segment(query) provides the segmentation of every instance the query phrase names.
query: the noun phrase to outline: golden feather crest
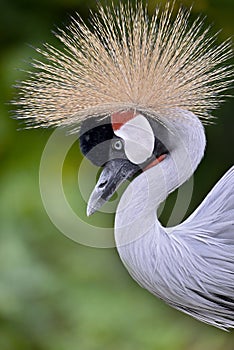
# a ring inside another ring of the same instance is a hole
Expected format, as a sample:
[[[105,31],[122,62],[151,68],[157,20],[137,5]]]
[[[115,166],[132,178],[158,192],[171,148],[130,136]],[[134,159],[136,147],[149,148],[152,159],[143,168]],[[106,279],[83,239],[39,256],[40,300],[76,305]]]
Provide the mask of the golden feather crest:
[[[113,7],[105,8],[100,6],[97,14],[92,14],[91,21],[91,29],[84,23],[78,15],[64,31],[60,30],[56,35],[64,45],[65,50],[61,51],[46,43],[43,49],[36,49],[45,59],[41,61],[33,60],[32,64],[35,69],[28,78],[19,85],[18,118],[24,119],[31,126],[69,126],[76,129],[81,121],[91,116],[105,116],[113,113],[130,109],[134,109],[157,118],[170,115],[173,110],[181,109],[191,111],[206,122],[210,117],[210,112],[217,107],[224,97],[223,93],[230,85],[233,80],[233,67],[225,64],[233,55],[230,39],[219,45],[215,45],[217,35],[210,35],[210,28],[204,28],[203,21],[199,18],[190,24],[190,11],[179,8],[176,17],[172,19],[173,4],[167,3],[163,9],[157,8],[151,19],[147,13],[147,9],[138,3],[134,6],[120,4],[118,8]]]

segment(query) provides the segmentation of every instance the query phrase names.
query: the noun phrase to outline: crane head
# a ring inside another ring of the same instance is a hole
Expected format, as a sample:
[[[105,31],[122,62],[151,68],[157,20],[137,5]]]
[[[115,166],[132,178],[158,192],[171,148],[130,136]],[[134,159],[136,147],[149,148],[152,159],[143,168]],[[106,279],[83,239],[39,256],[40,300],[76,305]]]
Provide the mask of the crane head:
[[[157,131],[159,127],[154,120],[141,114],[142,113],[131,110],[112,114],[111,116],[100,119],[94,118],[90,118],[83,122],[80,131],[79,137],[81,150],[85,157],[89,159],[93,164],[103,168],[102,172],[96,185],[90,197],[87,208],[87,216],[91,215],[103,205],[108,200],[109,200],[116,190],[125,180],[129,179],[163,160],[168,152],[166,147],[156,135]]]

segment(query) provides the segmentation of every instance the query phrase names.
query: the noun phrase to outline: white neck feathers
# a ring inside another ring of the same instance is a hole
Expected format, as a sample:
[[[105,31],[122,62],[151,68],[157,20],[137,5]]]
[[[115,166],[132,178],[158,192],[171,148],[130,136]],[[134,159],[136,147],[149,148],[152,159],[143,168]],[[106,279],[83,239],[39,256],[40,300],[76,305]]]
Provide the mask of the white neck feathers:
[[[162,162],[138,176],[128,187],[121,199],[117,210],[115,224],[115,234],[117,246],[121,246],[134,241],[143,235],[154,226],[158,223],[156,216],[156,210],[161,202],[163,202],[170,193],[191,177],[203,157],[206,142],[205,139],[204,129],[198,118],[190,112],[180,111],[181,118],[176,117],[163,122],[166,127],[166,131],[160,135],[156,135],[165,145],[169,149],[169,154]]]

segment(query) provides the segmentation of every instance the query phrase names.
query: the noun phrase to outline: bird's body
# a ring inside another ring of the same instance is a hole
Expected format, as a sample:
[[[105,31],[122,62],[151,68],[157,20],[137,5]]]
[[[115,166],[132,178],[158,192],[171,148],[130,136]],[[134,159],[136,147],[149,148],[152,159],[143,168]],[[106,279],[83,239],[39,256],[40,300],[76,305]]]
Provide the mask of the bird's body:
[[[172,18],[172,9],[168,3],[161,13],[158,8],[151,20],[145,11],[139,3],[134,7],[120,5],[119,9],[99,9],[99,15],[93,18],[93,32],[79,19],[73,21],[69,28],[70,34],[61,31],[58,36],[67,48],[66,54],[46,44],[45,50],[38,50],[47,60],[46,64],[35,60],[33,66],[40,70],[21,85],[21,96],[19,100],[19,116],[35,126],[70,126],[73,132],[79,131],[80,144],[83,154],[95,164],[105,167],[90,198],[87,211],[89,215],[99,208],[125,179],[138,174],[122,196],[116,213],[115,226],[116,245],[123,262],[134,279],[142,286],[172,306],[202,321],[223,329],[234,328],[234,171],[233,166],[218,183],[196,211],[185,221],[179,225],[169,229],[162,227],[157,217],[156,211],[159,205],[169,194],[192,176],[203,156],[206,143],[204,129],[200,119],[207,123],[211,116],[210,111],[218,106],[224,97],[222,93],[233,81],[233,68],[224,64],[232,55],[231,45],[229,41],[214,47],[215,36],[209,36],[209,30],[203,28],[203,22],[199,19],[189,26],[188,18],[191,12],[180,9],[173,23]]]
[[[169,229],[162,227],[157,217],[156,210],[161,202],[166,199],[167,195],[184,182],[194,171],[203,155],[205,141],[203,128],[199,121],[194,119],[194,125],[190,124],[188,128],[179,127],[178,132],[182,140],[188,140],[177,151],[176,155],[172,152],[163,162],[138,176],[128,187],[121,199],[116,213],[115,226],[116,245],[121,259],[131,275],[140,285],[179,310],[183,311],[204,322],[223,328],[234,327],[234,276],[233,272],[234,256],[234,235],[233,231],[234,203],[234,167],[232,167],[209,194],[197,210],[185,221],[179,225]]]

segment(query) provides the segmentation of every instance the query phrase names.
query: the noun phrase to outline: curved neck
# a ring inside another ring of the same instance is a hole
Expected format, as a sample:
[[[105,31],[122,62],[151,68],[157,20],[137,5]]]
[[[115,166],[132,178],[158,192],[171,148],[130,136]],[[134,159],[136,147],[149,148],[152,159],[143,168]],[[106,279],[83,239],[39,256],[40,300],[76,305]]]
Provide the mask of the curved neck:
[[[154,226],[161,226],[158,221],[156,215],[156,210],[160,204],[165,200],[168,195],[188,179],[193,173],[203,157],[205,146],[205,138],[204,129],[198,118],[193,114],[189,112],[183,112],[181,118],[170,119],[166,123],[166,132],[162,133],[161,141],[164,143],[169,151],[169,155],[160,163],[154,167],[144,172],[135,179],[128,187],[121,199],[117,210],[115,222],[115,234],[117,246],[124,245],[137,239],[146,233]]]

